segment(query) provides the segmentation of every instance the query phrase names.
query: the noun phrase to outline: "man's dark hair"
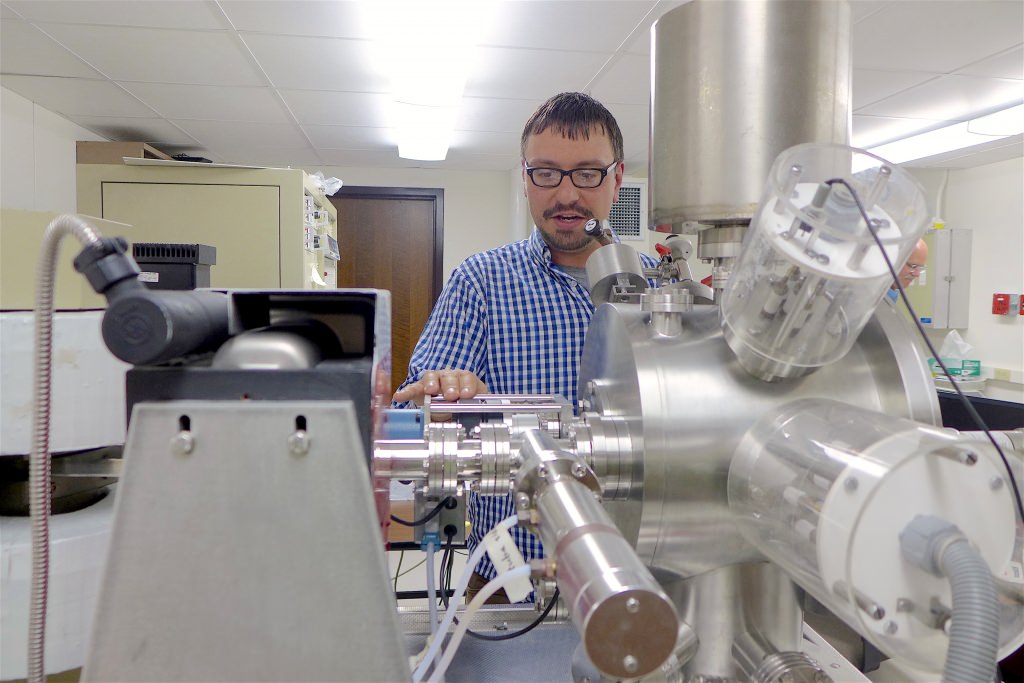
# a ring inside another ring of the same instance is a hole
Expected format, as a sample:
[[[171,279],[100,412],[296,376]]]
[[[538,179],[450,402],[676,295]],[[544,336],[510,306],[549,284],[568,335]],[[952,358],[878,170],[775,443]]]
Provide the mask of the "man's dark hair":
[[[523,131],[521,141],[521,156],[525,159],[526,145],[529,137],[551,128],[570,139],[588,139],[592,129],[596,128],[607,134],[611,142],[616,162],[622,161],[624,157],[622,133],[614,117],[605,106],[587,94],[576,92],[564,92],[552,97],[540,106],[529,119]]]

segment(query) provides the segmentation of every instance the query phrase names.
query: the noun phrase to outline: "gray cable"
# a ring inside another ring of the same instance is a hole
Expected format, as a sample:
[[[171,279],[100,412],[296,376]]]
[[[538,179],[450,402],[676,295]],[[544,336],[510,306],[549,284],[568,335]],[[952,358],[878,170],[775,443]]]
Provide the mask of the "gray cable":
[[[991,571],[985,562],[963,537],[947,545],[939,560],[941,572],[949,578],[952,590],[952,614],[949,646],[943,676],[943,683],[964,683],[993,681],[999,635],[999,606]]]
[[[33,416],[29,474],[32,560],[27,666],[29,683],[45,683],[45,636],[49,567],[49,532],[48,519],[51,509],[51,465],[49,449],[49,435],[51,404],[53,303],[55,269],[60,242],[65,235],[72,234],[86,247],[99,241],[98,233],[79,218],[66,214],[57,217],[49,224],[43,236],[36,282],[36,303],[34,328],[35,356],[33,375]]]

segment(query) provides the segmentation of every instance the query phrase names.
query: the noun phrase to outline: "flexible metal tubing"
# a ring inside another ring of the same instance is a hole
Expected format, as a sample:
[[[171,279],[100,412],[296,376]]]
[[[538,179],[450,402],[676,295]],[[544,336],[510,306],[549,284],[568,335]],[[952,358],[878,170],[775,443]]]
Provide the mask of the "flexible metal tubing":
[[[33,416],[29,474],[32,558],[27,662],[29,683],[45,683],[45,639],[49,568],[49,516],[51,508],[51,465],[49,447],[49,435],[51,407],[53,296],[56,264],[61,238],[72,233],[83,245],[88,246],[99,241],[99,235],[93,228],[75,216],[65,214],[57,217],[49,224],[43,236],[36,281],[36,302],[34,326],[35,355],[33,374]]]
[[[991,571],[987,564],[964,538],[948,544],[940,559],[942,573],[949,578],[952,591],[951,626],[948,650],[942,678],[943,683],[985,683],[994,679],[999,635],[999,606]]]

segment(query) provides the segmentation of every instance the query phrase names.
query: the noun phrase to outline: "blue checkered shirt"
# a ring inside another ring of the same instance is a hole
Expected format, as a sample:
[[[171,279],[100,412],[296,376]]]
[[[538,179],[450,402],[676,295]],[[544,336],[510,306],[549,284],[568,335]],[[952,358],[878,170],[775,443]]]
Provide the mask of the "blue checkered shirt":
[[[576,406],[578,373],[585,335],[594,310],[588,291],[569,274],[553,266],[549,249],[536,227],[528,239],[472,256],[453,272],[427,322],[411,358],[408,377],[402,386],[418,380],[426,370],[451,369],[470,370],[486,383],[491,394],[560,394]],[[516,512],[511,497],[470,494],[467,509],[472,528],[466,544],[473,550],[496,523]],[[544,556],[542,545],[537,537],[518,526],[511,531],[526,560]],[[494,568],[486,554],[475,570],[488,579],[496,575]],[[657,262],[644,254],[640,256],[645,267],[655,267]]]

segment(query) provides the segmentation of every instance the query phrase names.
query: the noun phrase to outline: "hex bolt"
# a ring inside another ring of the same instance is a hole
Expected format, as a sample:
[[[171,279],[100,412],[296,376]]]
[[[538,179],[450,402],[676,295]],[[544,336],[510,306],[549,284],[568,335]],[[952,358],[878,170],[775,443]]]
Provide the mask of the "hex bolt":
[[[193,434],[189,431],[181,430],[171,440],[171,444],[173,452],[179,455],[183,455],[190,454],[194,449],[195,440]]]
[[[853,477],[848,477],[844,482],[844,487],[847,492],[853,492],[857,490],[859,485],[859,481]]]
[[[310,447],[310,439],[306,430],[297,430],[288,437],[287,442],[290,454],[298,456],[308,454]]]
[[[640,610],[640,605],[639,600],[635,597],[629,597],[625,603],[625,607],[627,611],[632,614],[636,614]]]
[[[622,665],[626,672],[631,673],[635,673],[639,667],[639,663],[636,657],[632,655],[626,655],[623,659]]]

